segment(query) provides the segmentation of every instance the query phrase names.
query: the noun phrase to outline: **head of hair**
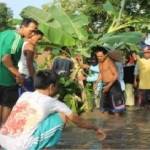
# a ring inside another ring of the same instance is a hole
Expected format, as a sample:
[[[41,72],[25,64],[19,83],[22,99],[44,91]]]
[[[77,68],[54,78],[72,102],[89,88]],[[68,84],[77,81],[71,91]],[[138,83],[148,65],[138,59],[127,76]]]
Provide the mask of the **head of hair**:
[[[70,54],[69,48],[65,46],[61,47],[61,48],[60,52],[66,54]]]
[[[21,24],[21,28],[22,26],[26,26],[27,27],[30,23],[34,23],[34,24],[38,25],[38,22],[35,20],[31,18],[24,18]]]
[[[52,48],[50,47],[46,47],[45,46],[44,51],[52,51]]]
[[[34,88],[37,89],[44,89],[48,88],[51,84],[54,84],[54,86],[57,82],[57,76],[53,71],[49,70],[41,70],[37,72],[34,79]]]
[[[107,54],[108,53],[108,49],[104,47],[98,45],[93,47],[92,48],[92,53],[96,54],[98,52],[102,52],[103,54]]]
[[[44,35],[42,31],[38,30],[34,30],[33,33],[35,35],[39,35],[43,36]]]

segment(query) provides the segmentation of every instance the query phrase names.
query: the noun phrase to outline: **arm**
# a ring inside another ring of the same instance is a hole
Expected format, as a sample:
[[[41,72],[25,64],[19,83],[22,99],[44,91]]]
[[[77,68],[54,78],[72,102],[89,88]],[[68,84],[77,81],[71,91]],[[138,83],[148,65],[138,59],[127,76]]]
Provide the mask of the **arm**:
[[[134,87],[137,88],[138,88],[139,75],[139,71],[138,64],[136,64],[134,70]]]
[[[113,77],[111,81],[105,86],[103,91],[104,93],[108,92],[111,87],[118,78],[118,73],[116,67],[112,61],[110,61],[109,68],[111,72],[113,75]]]
[[[97,79],[95,83],[98,84],[100,80],[101,81],[102,80],[102,76],[100,71],[101,69],[100,70],[100,65],[98,63],[98,70],[99,70]]]
[[[33,64],[33,60],[34,56],[33,52],[26,50],[26,53],[25,51],[26,55],[27,66],[29,73],[30,77],[34,78],[35,70]]]
[[[14,76],[16,79],[17,83],[22,84],[23,82],[23,78],[19,72],[18,71],[18,70],[13,64],[12,60],[11,55],[8,54],[8,55],[3,56],[2,61],[3,63]]]
[[[105,134],[101,129],[94,125],[90,122],[86,120],[75,114],[70,114],[72,115],[67,116],[68,119],[74,123],[79,127],[81,128],[85,128],[86,129],[95,131],[98,136],[99,136],[100,140],[101,140],[105,139],[106,135]]]
[[[34,51],[34,47],[32,45],[28,44],[25,46],[25,49],[23,51],[26,57],[27,66],[29,73],[30,77],[34,78],[35,70],[33,64],[34,54],[33,49]]]
[[[109,84],[110,84],[110,88],[112,86],[114,82],[118,79],[118,72],[114,63],[112,61],[110,64],[110,69],[113,75],[113,79],[112,80]]]
[[[65,119],[64,119],[65,121],[69,120],[76,124],[78,127],[87,129],[91,130],[96,131],[96,132],[100,137],[101,140],[105,138],[106,136],[104,132],[99,128],[88,121],[84,119],[83,119],[79,116],[76,114],[72,113],[71,109],[65,104],[57,100],[54,100],[54,101],[51,106],[53,107],[55,112],[60,112],[64,117],[65,115]],[[52,108],[51,109],[52,111]]]

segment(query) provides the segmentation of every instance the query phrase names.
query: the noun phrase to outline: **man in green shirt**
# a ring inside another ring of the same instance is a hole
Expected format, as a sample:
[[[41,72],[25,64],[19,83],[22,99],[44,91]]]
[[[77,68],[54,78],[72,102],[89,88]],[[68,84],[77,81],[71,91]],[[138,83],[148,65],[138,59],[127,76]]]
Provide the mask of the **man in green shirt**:
[[[11,109],[15,103],[18,97],[18,89],[17,85],[23,83],[23,78],[19,72],[17,67],[19,59],[20,59],[21,51],[23,43],[23,38],[30,38],[28,37],[32,36],[32,32],[36,30],[38,25],[38,23],[34,20],[30,18],[28,18],[23,20],[19,29],[17,30],[19,31],[11,30],[7,30],[0,33],[0,124],[4,123],[8,116],[11,111]]]

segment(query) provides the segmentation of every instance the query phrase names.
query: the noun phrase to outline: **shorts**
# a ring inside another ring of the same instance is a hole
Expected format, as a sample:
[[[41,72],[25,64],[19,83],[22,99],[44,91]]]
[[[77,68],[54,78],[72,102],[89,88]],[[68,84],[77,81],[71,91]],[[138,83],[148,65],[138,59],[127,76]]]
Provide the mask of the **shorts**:
[[[8,87],[4,86],[0,86],[0,105],[2,106],[6,106],[10,108],[12,108],[15,104],[19,96],[18,93],[18,86],[16,85],[14,86],[10,86]]]
[[[64,122],[60,116],[60,114],[58,113],[53,113],[55,114],[50,114],[47,118],[38,125],[38,127],[32,135],[32,142],[30,144],[32,145],[27,149],[32,150],[41,150],[45,148],[50,148],[56,145],[59,141],[62,135],[62,131],[64,126]]]
[[[24,83],[21,87],[18,88],[19,96],[21,96],[21,94],[27,91],[34,91],[33,80],[32,78],[25,78]]]
[[[150,105],[150,90],[146,89],[145,90],[143,89],[139,89],[138,92],[138,106],[141,106]]]

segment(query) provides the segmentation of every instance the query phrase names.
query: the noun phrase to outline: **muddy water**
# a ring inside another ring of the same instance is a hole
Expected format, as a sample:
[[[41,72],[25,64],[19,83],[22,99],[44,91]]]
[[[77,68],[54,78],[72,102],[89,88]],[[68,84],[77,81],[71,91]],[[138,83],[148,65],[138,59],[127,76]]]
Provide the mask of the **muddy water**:
[[[88,130],[80,129],[72,125],[67,126],[64,131],[62,139],[60,142],[53,150],[59,149],[66,150],[85,150],[83,149],[92,150],[98,150],[102,149],[106,150],[119,149],[132,149],[141,150],[148,149],[150,150],[150,109],[143,109],[131,108],[127,110],[127,112],[121,117],[115,117],[111,115],[109,116],[105,116],[96,111],[89,113],[84,114],[83,117],[90,120],[96,124],[100,127],[107,129],[106,134],[107,132],[107,138],[102,142],[98,141],[94,133]]]

